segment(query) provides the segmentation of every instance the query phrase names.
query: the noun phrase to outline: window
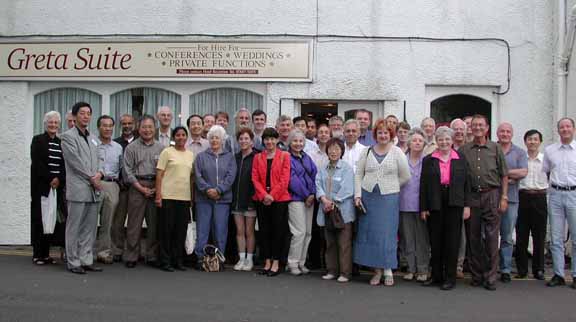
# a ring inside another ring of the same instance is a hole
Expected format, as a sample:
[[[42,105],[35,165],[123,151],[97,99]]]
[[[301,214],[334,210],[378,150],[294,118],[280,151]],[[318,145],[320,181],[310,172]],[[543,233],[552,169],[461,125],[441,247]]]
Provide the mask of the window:
[[[95,131],[97,118],[101,115],[101,105],[102,99],[100,95],[91,91],[79,88],[56,88],[39,93],[34,96],[34,134],[39,134],[44,132],[43,118],[46,113],[53,110],[61,113],[61,132],[67,130],[66,115],[68,111],[71,111],[72,106],[76,103],[82,101],[86,102],[92,106],[92,116],[89,131]]]
[[[180,125],[181,102],[181,98],[179,94],[167,90],[155,88],[133,88],[124,90],[111,95],[110,100],[110,112],[116,122],[115,133],[121,133],[120,119],[123,114],[132,114],[137,121],[143,114],[148,114],[155,117],[159,106],[169,106],[172,110],[173,116],[172,127]]]

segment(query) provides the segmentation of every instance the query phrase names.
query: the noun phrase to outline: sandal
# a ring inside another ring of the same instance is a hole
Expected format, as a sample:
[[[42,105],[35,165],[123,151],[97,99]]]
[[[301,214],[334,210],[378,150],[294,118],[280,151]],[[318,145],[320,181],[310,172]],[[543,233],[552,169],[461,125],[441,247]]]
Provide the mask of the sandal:
[[[40,258],[34,258],[33,261],[34,264],[37,265],[42,266],[46,264],[45,260]]]
[[[382,275],[378,274],[375,274],[371,279],[369,283],[372,286],[376,286],[380,285],[381,281]]]
[[[394,284],[394,280],[393,275],[385,275],[384,278],[384,285],[387,286],[393,286]]]

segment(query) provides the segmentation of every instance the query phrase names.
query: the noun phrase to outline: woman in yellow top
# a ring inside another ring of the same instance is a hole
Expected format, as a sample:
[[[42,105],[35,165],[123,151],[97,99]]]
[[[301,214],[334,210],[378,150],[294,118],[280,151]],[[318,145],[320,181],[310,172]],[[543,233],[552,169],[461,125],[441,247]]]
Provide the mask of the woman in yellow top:
[[[162,210],[158,216],[159,248],[159,263],[162,270],[172,272],[177,269],[182,271],[186,270],[182,264],[187,227],[190,218],[191,196],[191,179],[195,155],[185,147],[188,137],[187,129],[180,126],[175,128],[172,135],[175,145],[165,148],[160,155],[157,166],[155,203]]]

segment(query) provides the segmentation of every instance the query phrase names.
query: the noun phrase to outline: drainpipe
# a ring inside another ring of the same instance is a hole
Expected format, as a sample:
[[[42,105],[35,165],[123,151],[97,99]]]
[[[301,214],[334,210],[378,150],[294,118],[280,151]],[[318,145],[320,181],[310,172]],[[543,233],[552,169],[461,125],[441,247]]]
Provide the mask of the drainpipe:
[[[563,117],[567,116],[567,84],[569,68],[569,63],[572,53],[574,45],[576,28],[576,4],[572,9],[566,27],[566,6],[565,0],[559,0],[558,34],[558,50],[559,54],[558,75],[558,96],[557,109],[555,115],[556,121]]]

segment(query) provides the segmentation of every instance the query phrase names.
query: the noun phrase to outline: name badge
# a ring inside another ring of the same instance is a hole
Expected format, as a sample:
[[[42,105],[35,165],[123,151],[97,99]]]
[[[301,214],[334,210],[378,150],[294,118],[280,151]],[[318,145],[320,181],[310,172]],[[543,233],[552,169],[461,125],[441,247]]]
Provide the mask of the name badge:
[[[94,146],[98,146],[98,143],[95,139],[91,139],[91,140],[94,145]]]
[[[338,182],[342,180],[342,178],[340,177],[333,177],[333,181],[337,181]]]

